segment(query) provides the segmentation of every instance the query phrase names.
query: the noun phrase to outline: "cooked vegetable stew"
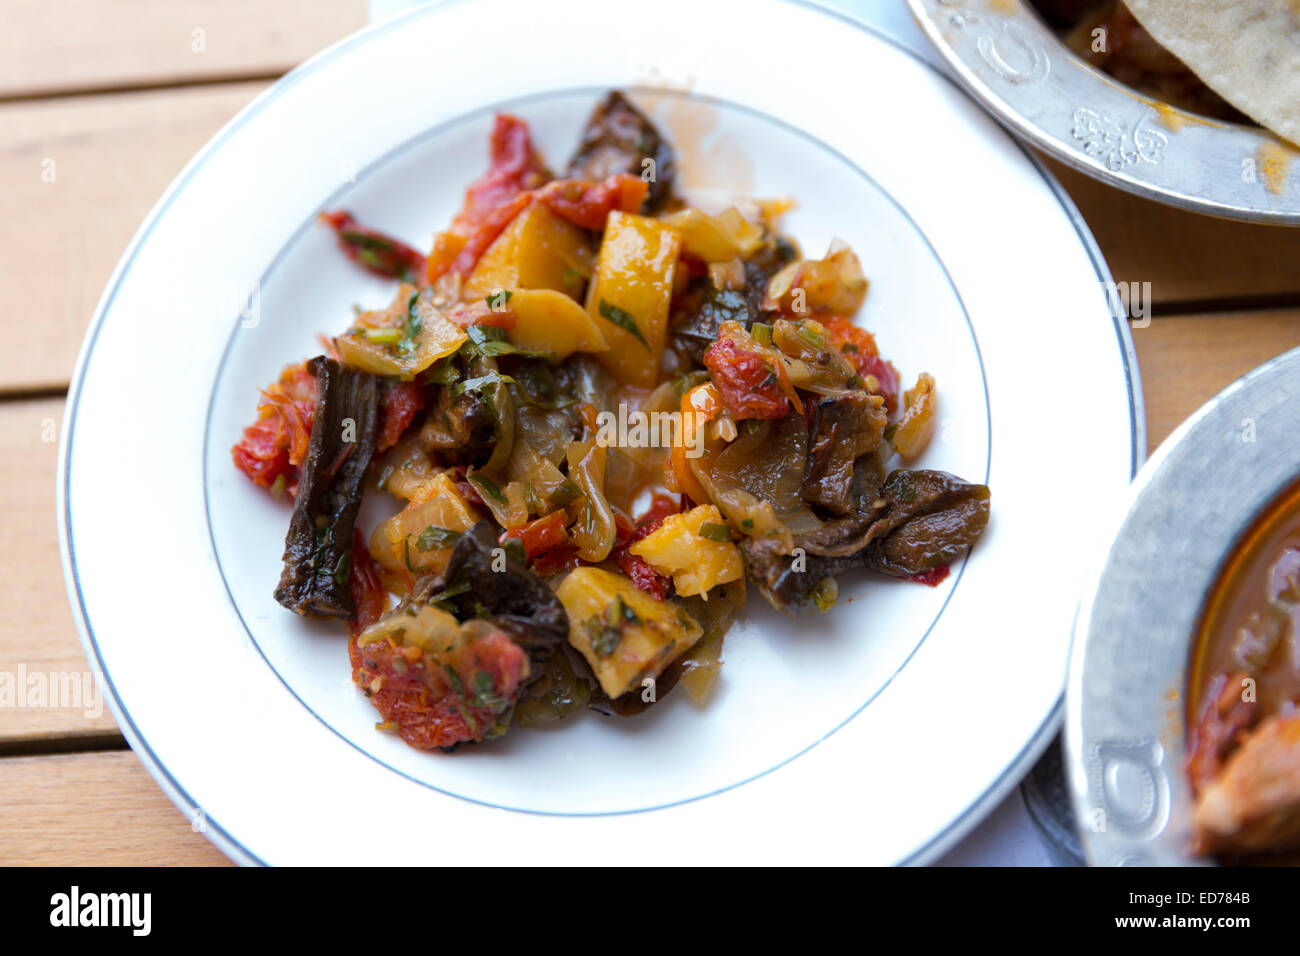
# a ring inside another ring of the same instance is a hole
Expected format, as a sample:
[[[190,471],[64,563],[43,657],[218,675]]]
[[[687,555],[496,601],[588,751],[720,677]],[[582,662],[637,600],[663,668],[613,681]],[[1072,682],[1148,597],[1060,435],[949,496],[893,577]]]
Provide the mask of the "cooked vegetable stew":
[[[857,256],[838,240],[821,259],[807,259],[777,223],[788,202],[750,201],[713,211],[691,206],[674,190],[674,150],[627,97],[613,91],[597,106],[561,179],[552,175],[520,118],[500,114],[491,133],[489,170],[467,190],[464,206],[426,254],[359,223],[342,209],[321,216],[348,258],[397,286],[390,306],[357,313],[350,327],[325,343],[327,354],[289,367],[262,394],[256,419],[233,450],[234,463],[253,482],[294,501],[277,600],[297,613],[346,619],[354,679],[391,729],[416,748],[448,750],[563,717],[582,707],[626,717],[657,705],[678,683],[702,702],[720,673],[723,641],[753,585],[771,605],[793,614],[808,605],[825,612],[837,601],[838,576],[861,568],[933,586],[978,539],[989,517],[989,490],[938,471],[909,470],[936,432],[939,394],[934,378],[922,372],[908,390],[869,332],[852,322],[869,289]],[[368,533],[356,525],[362,495],[384,494],[402,506]]]

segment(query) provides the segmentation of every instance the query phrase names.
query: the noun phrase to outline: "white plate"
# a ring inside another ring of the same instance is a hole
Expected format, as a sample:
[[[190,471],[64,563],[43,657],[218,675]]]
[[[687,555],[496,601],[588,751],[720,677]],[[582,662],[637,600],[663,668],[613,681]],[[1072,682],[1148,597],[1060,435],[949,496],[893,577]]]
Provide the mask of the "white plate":
[[[900,862],[933,858],[999,799],[1055,731],[1088,513],[1127,486],[1144,446],[1139,386],[1126,328],[1110,314],[1104,266],[1072,207],[1028,156],[938,73],[877,36],[827,12],[787,2],[659,3],[652,17],[591,1],[484,0],[419,9],[350,38],[296,70],[240,114],[188,166],[148,218],[108,283],[70,390],[60,469],[60,516],[70,594],[89,657],[101,669],[120,727],[167,792],[233,858],[265,863],[527,862],[544,846],[546,862]],[[676,143],[687,180],[702,185],[798,199],[787,227],[812,252],[841,235],[859,252],[873,285],[861,317],[909,381],[924,369],[939,380],[943,430],[922,463],[992,485],[993,520],[977,551],[938,589],[852,576],[833,612],[790,620],[754,606],[727,639],[723,681],[704,708],[679,693],[643,719],[620,723],[588,715],[451,756],[418,753],[374,729],[376,714],[350,684],[342,628],[301,622],[272,601],[288,512],[233,471],[227,451],[281,365],[315,352],[314,334],[346,325],[352,303],[381,304],[392,290],[344,261],[314,214],[339,205],[419,246],[453,214],[466,184],[484,168],[491,112],[503,108],[526,118],[552,164],[561,165],[594,99],[610,85],[633,89]],[[772,69],[776,49],[800,52],[806,69]],[[240,306],[255,282],[260,309],[241,321]],[[580,41],[596,23],[612,43]]]

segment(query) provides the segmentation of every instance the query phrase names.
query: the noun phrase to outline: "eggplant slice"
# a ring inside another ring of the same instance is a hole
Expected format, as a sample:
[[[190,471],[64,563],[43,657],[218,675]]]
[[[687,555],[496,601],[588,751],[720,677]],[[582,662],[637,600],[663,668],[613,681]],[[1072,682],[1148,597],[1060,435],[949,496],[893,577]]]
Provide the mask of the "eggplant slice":
[[[863,566],[888,576],[907,577],[925,573],[963,556],[979,538],[988,522],[990,493],[986,486],[970,484],[945,472],[928,470],[891,472],[871,510],[829,522],[821,529],[794,536],[794,545],[805,553],[804,569],[796,572],[793,559],[773,538],[750,538],[740,543],[751,579],[775,602],[782,607],[797,607],[809,601],[823,579]]]
[[[350,588],[350,569],[355,523],[362,497],[364,479],[374,452],[378,423],[381,382],[378,376],[344,366],[330,358],[319,356],[307,363],[318,382],[318,397],[307,457],[302,468],[294,509],[286,539],[283,572],[274,597],[282,605],[302,615],[352,618],[356,611]]]
[[[588,180],[601,180],[616,174],[643,176],[646,170],[645,159],[653,159],[653,175],[643,209],[647,214],[654,214],[662,209],[672,195],[675,172],[675,158],[672,148],[649,120],[620,91],[611,91],[596,107],[589,118],[577,150],[567,165],[566,177]]]
[[[568,617],[556,594],[522,561],[500,542],[491,522],[483,521],[459,536],[444,573],[424,581],[413,599],[418,603],[433,601],[447,607],[461,621],[482,616],[497,625],[530,654],[536,676],[540,675],[555,649],[567,640],[569,629]]]

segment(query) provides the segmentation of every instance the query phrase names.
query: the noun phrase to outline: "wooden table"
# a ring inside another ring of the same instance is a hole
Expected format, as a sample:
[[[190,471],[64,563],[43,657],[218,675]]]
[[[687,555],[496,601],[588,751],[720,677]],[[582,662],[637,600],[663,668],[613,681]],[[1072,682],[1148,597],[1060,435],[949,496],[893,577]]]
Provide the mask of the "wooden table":
[[[247,0],[5,0],[5,28],[0,33],[0,169],[4,214],[0,230],[0,301],[11,303],[3,318],[6,347],[0,350],[0,464],[5,506],[0,513],[0,673],[83,673],[87,668],[68,607],[56,536],[54,498],[57,439],[71,370],[86,326],[113,266],[145,214],[179,169],[221,125],[286,69],[365,22],[366,0],[261,3]],[[1053,166],[1089,222],[1118,282],[1152,283],[1153,319],[1134,333],[1145,391],[1149,444],[1152,449],[1190,412],[1243,372],[1300,342],[1300,232],[1201,218],[1140,200]],[[163,795],[123,740],[108,712],[88,715],[83,708],[2,707],[0,711],[0,863],[219,864],[227,861]]]

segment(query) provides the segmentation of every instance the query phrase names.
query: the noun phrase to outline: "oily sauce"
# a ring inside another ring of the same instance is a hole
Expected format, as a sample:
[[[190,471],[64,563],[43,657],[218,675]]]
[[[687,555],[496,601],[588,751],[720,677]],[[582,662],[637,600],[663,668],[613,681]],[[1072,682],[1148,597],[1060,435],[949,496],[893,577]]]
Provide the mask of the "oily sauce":
[[[1193,733],[1205,714],[1209,689],[1226,675],[1246,674],[1254,679],[1259,718],[1291,711],[1300,700],[1300,649],[1297,645],[1297,633],[1300,629],[1300,481],[1279,496],[1237,544],[1207,599],[1192,652],[1189,672],[1187,726]]]

